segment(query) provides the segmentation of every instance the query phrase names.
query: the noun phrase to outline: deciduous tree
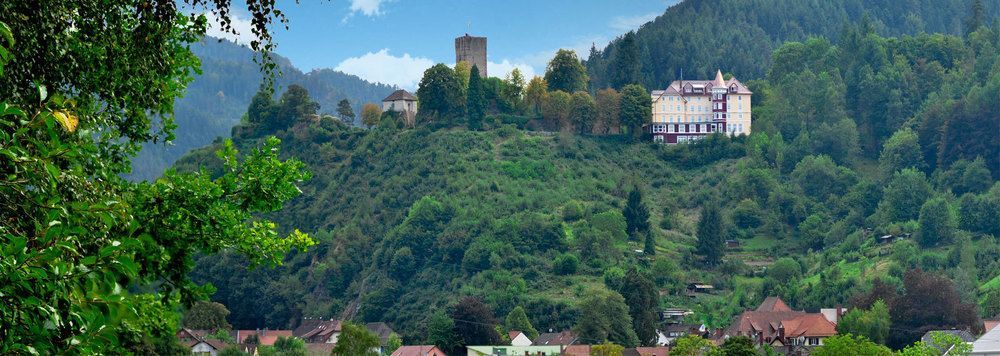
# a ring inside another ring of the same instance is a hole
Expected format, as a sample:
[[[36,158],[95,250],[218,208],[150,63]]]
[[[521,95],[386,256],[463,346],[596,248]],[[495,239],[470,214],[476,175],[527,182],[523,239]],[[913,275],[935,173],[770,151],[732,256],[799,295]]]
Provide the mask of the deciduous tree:
[[[558,90],[568,93],[587,90],[587,84],[589,80],[586,69],[578,58],[575,52],[571,50],[560,49],[552,60],[548,63],[544,78],[550,90],[554,91]]]
[[[418,116],[425,122],[440,120],[453,123],[453,121],[465,115],[465,102],[463,85],[459,80],[454,70],[443,64],[437,64],[426,70],[418,86],[417,95],[420,99],[420,108]]]
[[[622,126],[628,127],[630,133],[634,139],[638,139],[642,134],[642,126],[652,120],[652,99],[646,89],[640,85],[636,84],[631,84],[624,87],[621,92],[621,96],[619,108],[619,119]]]
[[[191,329],[213,330],[218,329],[224,329],[228,330],[232,328],[226,319],[230,312],[223,304],[215,302],[199,301],[192,305],[190,309],[185,313],[182,321],[185,327]]]
[[[594,128],[594,133],[599,134],[606,134],[617,133],[620,127],[620,110],[621,96],[615,89],[607,88],[597,91],[595,102],[596,100],[597,113]]]
[[[579,307],[581,314],[574,329],[579,339],[594,343],[601,341],[609,341],[627,347],[634,347],[640,342],[633,329],[628,307],[624,299],[619,293],[604,289],[600,289],[591,292],[581,301]]]
[[[577,131],[582,134],[590,133],[593,127],[597,112],[595,101],[587,92],[579,91],[572,94],[570,109],[570,116]]]
[[[500,335],[496,332],[495,326],[499,324],[491,309],[477,297],[465,297],[456,304],[450,314],[451,318],[455,321],[455,330],[463,345],[494,345],[498,343],[500,339]]]
[[[369,331],[365,326],[348,322],[344,322],[342,326],[341,332],[337,340],[336,346],[332,350],[331,354],[337,356],[375,356],[379,355],[377,349],[380,345],[379,337]]]
[[[377,104],[371,103],[365,103],[362,108],[361,115],[363,124],[369,127],[376,126],[379,122],[381,118],[382,114],[382,110]]]

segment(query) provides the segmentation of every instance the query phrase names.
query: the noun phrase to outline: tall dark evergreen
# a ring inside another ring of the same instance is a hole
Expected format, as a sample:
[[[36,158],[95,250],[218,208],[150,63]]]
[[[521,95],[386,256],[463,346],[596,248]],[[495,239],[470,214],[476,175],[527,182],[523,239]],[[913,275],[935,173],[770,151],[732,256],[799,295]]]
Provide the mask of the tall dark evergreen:
[[[486,101],[484,94],[482,81],[477,66],[473,65],[470,72],[469,83],[467,94],[467,100],[466,105],[468,113],[468,128],[471,130],[479,130],[484,119],[486,107]]]
[[[620,89],[626,85],[631,84],[641,84],[641,70],[639,46],[637,41],[635,32],[629,31],[620,40],[619,45],[615,48],[614,57],[609,66],[611,71],[612,87],[616,89]]]
[[[642,191],[635,185],[629,193],[625,208],[622,213],[626,221],[626,231],[629,237],[634,239],[644,234],[649,234],[649,211],[643,200]]]
[[[621,292],[629,309],[629,314],[632,320],[632,325],[641,345],[648,346],[656,344],[656,330],[658,303],[658,298],[656,288],[650,277],[640,271],[636,268],[632,268],[627,272],[622,285]]]
[[[965,24],[965,34],[967,37],[970,33],[974,32],[984,25],[986,13],[986,10],[982,0],[974,0],[969,11],[969,15],[966,19]]]
[[[705,202],[697,228],[697,236],[698,240],[696,249],[698,254],[704,257],[704,262],[710,266],[715,266],[720,262],[723,254],[724,240],[721,217],[717,203],[714,201]]]
[[[348,124],[353,124],[354,120],[356,116],[350,103],[348,99],[345,98],[338,102],[337,107],[337,113],[341,119],[343,121]]]

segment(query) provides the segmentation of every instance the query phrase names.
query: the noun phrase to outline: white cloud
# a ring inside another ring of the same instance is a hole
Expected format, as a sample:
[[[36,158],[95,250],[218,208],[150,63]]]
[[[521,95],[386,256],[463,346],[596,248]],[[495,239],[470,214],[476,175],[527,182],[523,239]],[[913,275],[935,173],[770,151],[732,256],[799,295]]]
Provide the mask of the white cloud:
[[[377,16],[382,14],[381,6],[386,0],[351,0],[350,10],[352,14],[359,12],[367,16]]]
[[[247,45],[252,41],[257,39],[252,30],[252,25],[250,20],[234,13],[230,14],[231,26],[238,33],[234,34],[222,30],[217,17],[208,10],[204,14],[208,21],[208,27],[206,35],[218,38],[226,39],[240,44]]]
[[[487,68],[490,76],[503,79],[515,68],[519,70],[527,82],[529,80],[537,74],[531,65],[524,63],[512,63],[509,59],[505,59],[499,63],[493,62],[487,62]]]
[[[619,31],[625,32],[638,29],[642,25],[656,18],[662,12],[653,12],[632,16],[618,16],[612,19],[609,25],[612,28]]]
[[[370,52],[361,56],[348,58],[339,63],[334,69],[346,73],[356,75],[368,81],[395,85],[410,90],[415,89],[423,75],[424,71],[435,64],[433,60],[422,57],[414,57],[405,52],[402,56],[392,55],[387,48],[374,53]]]

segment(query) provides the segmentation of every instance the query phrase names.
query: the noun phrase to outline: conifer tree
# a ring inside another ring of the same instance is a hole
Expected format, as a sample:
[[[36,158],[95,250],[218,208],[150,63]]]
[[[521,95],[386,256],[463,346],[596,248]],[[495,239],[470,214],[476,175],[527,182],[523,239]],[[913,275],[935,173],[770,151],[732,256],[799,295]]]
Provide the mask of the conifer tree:
[[[643,201],[642,194],[638,187],[633,187],[629,194],[626,205],[622,213],[626,220],[626,231],[630,238],[636,238],[638,234],[649,234],[649,212]]]
[[[348,124],[352,124],[356,116],[351,106],[349,101],[345,98],[338,102],[337,107],[337,112],[341,119],[343,121]]]
[[[468,126],[469,130],[479,130],[484,119],[486,106],[486,101],[484,96],[482,82],[476,65],[473,65],[470,72],[467,96]]]
[[[698,223],[697,232],[698,243],[697,244],[697,253],[705,258],[705,263],[711,266],[715,266],[720,262],[723,252],[723,240],[721,222],[721,217],[719,213],[719,209],[716,202],[707,202],[703,208],[701,218]]]
[[[518,306],[509,312],[505,319],[505,327],[507,331],[520,331],[533,340],[538,336],[538,332],[530,322],[523,307]]]

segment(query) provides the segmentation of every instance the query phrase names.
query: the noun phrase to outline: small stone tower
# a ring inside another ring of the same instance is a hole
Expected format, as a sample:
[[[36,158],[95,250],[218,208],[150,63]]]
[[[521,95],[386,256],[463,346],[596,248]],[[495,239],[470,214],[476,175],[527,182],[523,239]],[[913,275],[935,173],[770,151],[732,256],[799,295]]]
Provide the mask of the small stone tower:
[[[476,37],[466,34],[455,39],[456,63],[463,61],[467,61],[470,65],[475,65],[478,69],[481,77],[487,78],[487,37]]]

